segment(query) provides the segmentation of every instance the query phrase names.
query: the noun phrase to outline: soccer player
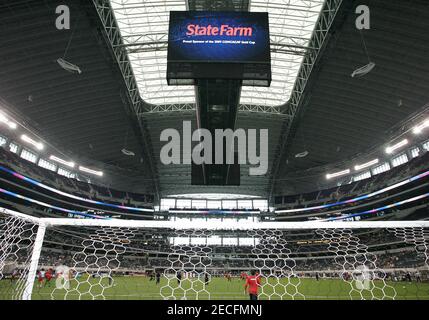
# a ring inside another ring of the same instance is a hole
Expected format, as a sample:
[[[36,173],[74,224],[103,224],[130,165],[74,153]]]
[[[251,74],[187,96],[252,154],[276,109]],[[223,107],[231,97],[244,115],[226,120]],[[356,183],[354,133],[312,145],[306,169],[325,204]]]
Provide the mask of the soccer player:
[[[229,283],[230,281],[231,283],[231,273],[226,273],[226,277]]]
[[[45,272],[43,268],[42,270],[37,273],[37,279],[39,284],[39,288],[42,288],[43,286],[45,276]]]
[[[209,284],[209,280],[208,273],[205,273],[205,285],[207,286]]]
[[[417,270],[416,277],[416,281],[418,282],[422,282],[421,273],[418,271]]]
[[[45,274],[45,277],[46,281],[44,286],[48,285],[50,288],[50,282],[53,276],[53,271],[52,269],[48,269]]]
[[[160,284],[160,281],[161,275],[159,271],[157,271],[156,274],[156,285]]]
[[[12,283],[14,280],[19,278],[19,273],[17,269],[14,269],[12,273],[11,277],[10,279]]]
[[[412,282],[412,280],[410,272],[408,272],[407,271],[406,278],[408,281],[408,282]]]
[[[176,277],[177,277],[177,281],[178,285],[180,285],[182,277],[182,273],[179,271],[178,270]]]
[[[257,273],[253,270],[252,269],[251,274],[251,275],[247,277],[245,285],[245,293],[249,293],[250,300],[258,300],[258,292],[260,285],[261,281],[260,280],[260,276],[256,274]]]

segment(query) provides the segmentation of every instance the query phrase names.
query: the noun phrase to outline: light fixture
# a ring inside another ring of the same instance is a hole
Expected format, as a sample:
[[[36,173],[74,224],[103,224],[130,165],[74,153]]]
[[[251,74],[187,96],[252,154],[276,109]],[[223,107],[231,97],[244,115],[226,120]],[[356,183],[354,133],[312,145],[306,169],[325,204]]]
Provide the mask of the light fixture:
[[[57,63],[65,70],[69,72],[74,73],[81,74],[82,72],[80,68],[76,65],[69,62],[61,58],[59,58],[58,60],[57,58]]]
[[[23,141],[28,143],[32,145],[38,149],[38,150],[42,150],[44,149],[44,145],[40,142],[38,142],[34,140],[27,136],[28,135],[23,134],[21,137],[21,138]]]
[[[388,146],[385,150],[385,151],[387,154],[391,154],[392,153],[396,150],[408,144],[408,139],[405,139],[401,141],[395,144],[396,145]]]
[[[120,151],[125,155],[128,156],[135,156],[135,153],[134,152],[124,148]]]
[[[295,155],[295,158],[303,158],[307,156],[308,156],[309,152],[308,151],[304,151],[304,152],[299,153]]]
[[[2,113],[0,113],[0,122],[7,123],[8,121],[7,117]]]
[[[355,78],[361,77],[369,73],[375,67],[375,63],[371,62],[368,63],[368,64],[357,69],[352,72],[351,76],[353,78],[357,77]]]
[[[359,171],[360,170],[371,166],[379,163],[379,159],[377,159],[379,158],[375,159],[363,164],[357,165],[354,167],[355,171]]]
[[[0,122],[4,123],[4,124],[8,125],[9,128],[14,130],[15,129],[17,128],[17,124],[9,120],[4,114],[0,112]]]
[[[83,172],[84,172],[95,175],[99,176],[103,176],[103,172],[94,170],[81,166],[79,166],[79,170]]]
[[[429,127],[429,119],[426,119],[425,121],[413,128],[412,132],[417,135],[418,134],[420,134],[423,130],[424,129],[428,127]]]
[[[342,176],[350,173],[350,169],[347,169],[345,170],[333,173],[328,174],[326,175],[326,179],[328,179],[328,180],[332,178]]]
[[[55,156],[51,155],[49,159],[51,160],[67,166],[73,168],[75,167],[75,163],[71,161],[66,161]]]

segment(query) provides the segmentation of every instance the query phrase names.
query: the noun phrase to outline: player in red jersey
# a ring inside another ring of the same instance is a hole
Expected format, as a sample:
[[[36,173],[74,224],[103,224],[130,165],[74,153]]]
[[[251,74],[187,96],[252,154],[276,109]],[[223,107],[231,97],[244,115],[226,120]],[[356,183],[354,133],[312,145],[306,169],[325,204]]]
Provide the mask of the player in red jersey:
[[[45,274],[45,280],[46,278],[45,287],[47,284],[50,288],[50,282],[53,276],[53,271],[52,269],[48,269]]]
[[[258,292],[261,282],[259,274],[257,275],[255,271],[251,271],[251,275],[247,277],[245,285],[245,293],[249,293],[250,300],[258,300]]]

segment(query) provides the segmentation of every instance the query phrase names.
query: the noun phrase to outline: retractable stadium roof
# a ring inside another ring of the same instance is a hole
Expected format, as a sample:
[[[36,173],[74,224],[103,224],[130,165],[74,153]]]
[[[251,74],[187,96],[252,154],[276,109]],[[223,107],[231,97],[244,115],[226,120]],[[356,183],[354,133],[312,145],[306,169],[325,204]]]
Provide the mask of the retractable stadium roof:
[[[199,1],[200,6],[192,1],[180,0],[157,1],[111,0],[111,4],[129,57],[142,99],[149,104],[162,105],[175,104],[195,104],[194,86],[168,86],[166,80],[169,11],[182,11],[190,9],[229,10],[228,3],[234,1]],[[284,104],[289,99],[305,53],[323,4],[323,0],[255,0],[251,1],[239,1],[240,5],[232,8],[243,11],[262,12],[269,12],[272,67],[272,83],[270,88],[260,88],[246,87],[242,88],[241,103],[245,105],[259,105],[272,107]]]

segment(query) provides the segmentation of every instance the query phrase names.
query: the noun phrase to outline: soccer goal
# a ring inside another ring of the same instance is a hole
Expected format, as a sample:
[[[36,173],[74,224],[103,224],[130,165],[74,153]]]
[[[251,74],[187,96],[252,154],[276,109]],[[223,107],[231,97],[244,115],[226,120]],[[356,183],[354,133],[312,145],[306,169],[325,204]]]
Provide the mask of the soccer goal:
[[[244,291],[245,277],[252,272],[260,278],[258,299],[429,299],[429,268],[428,263],[429,221],[289,222],[250,222],[211,220],[182,224],[172,221],[149,221],[86,219],[38,218],[0,208],[0,299],[28,300],[33,299],[153,299],[249,299]]]

